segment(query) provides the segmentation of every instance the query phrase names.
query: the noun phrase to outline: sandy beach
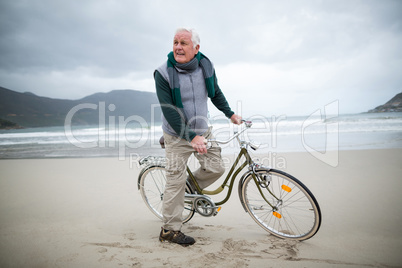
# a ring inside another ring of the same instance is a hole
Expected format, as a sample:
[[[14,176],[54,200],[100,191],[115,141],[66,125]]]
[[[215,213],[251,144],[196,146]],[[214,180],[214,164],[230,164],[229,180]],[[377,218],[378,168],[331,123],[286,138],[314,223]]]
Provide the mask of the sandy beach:
[[[235,192],[216,217],[206,218],[197,215],[183,227],[183,232],[192,236],[197,240],[196,244],[186,248],[172,244],[160,243],[158,239],[161,223],[146,207],[137,189],[137,179],[140,169],[134,159],[119,160],[115,158],[0,160],[0,267],[402,267],[402,206],[402,180],[402,149],[339,151],[339,164],[333,168],[307,153],[277,153],[285,163],[283,170],[302,180],[314,194],[320,204],[323,216],[321,228],[316,236],[307,241],[299,242],[275,238],[259,227],[243,209]]]

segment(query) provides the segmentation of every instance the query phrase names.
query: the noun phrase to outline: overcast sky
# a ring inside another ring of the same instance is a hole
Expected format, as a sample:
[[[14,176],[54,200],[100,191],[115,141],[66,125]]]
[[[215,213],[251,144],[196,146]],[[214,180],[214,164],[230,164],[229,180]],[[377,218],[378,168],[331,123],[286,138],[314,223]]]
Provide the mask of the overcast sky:
[[[181,1],[159,0],[144,1],[92,0],[75,1],[55,0],[0,0],[0,86],[21,92],[31,92],[38,95],[55,98],[78,99],[97,92],[106,92],[116,89],[132,89],[155,92],[153,71],[166,60],[166,56],[172,49],[172,40],[176,28],[182,26],[195,28],[201,36],[201,51],[214,62],[220,86],[235,112],[240,101],[244,115],[260,114],[267,115],[308,115],[335,101],[339,101],[339,113],[357,113],[366,111],[384,103],[402,90],[402,0],[347,0],[241,1],[231,0]]]

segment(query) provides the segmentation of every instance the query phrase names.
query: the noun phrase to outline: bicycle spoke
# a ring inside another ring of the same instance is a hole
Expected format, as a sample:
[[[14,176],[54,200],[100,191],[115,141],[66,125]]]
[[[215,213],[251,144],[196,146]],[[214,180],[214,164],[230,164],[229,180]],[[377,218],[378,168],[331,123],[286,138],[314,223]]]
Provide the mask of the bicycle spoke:
[[[319,227],[321,219],[318,205],[314,198],[304,185],[296,179],[285,173],[274,170],[259,171],[269,173],[270,179],[268,186],[266,190],[263,189],[264,199],[259,190],[260,184],[255,182],[251,175],[246,178],[242,190],[242,199],[246,204],[246,208],[253,219],[263,228],[274,235],[285,238],[291,238],[301,240],[309,238],[315,234]],[[271,203],[272,207],[267,203]]]
[[[158,218],[162,219],[163,196],[167,178],[166,177],[165,171],[164,167],[156,166],[152,166],[147,169],[142,173],[139,181],[141,194],[144,201],[148,207]],[[183,212],[183,222],[186,222],[190,220],[194,214],[194,210],[192,210],[192,204],[185,204]],[[189,192],[189,190],[186,186],[186,192]]]
[[[155,184],[155,186],[158,190],[160,195],[161,194],[164,192],[164,189],[161,189],[162,186],[164,188],[165,183],[166,185],[166,179],[164,175],[160,170],[159,173],[160,173],[158,178],[160,178],[160,181],[158,182],[156,182],[155,176],[154,172],[150,172],[150,174]],[[157,170],[156,170],[155,173],[159,171]]]

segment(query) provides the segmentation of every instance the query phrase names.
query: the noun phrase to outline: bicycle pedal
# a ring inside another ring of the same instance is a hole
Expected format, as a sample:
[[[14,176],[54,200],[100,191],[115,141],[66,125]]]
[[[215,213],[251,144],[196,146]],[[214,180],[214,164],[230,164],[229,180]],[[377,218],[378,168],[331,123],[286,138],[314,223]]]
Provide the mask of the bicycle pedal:
[[[212,215],[215,216],[216,216],[221,209],[223,207],[219,206],[215,208],[217,209],[216,210],[214,214]]]

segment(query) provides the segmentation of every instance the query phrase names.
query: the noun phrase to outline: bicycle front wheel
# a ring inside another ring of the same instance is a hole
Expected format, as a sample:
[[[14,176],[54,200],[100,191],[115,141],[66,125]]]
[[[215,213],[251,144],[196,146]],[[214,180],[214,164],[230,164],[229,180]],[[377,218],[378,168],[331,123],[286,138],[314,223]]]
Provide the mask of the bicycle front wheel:
[[[147,206],[159,219],[163,218],[162,212],[163,196],[165,188],[166,183],[166,179],[165,168],[161,166],[151,166],[144,169],[141,173],[138,180],[139,188],[142,197]],[[189,205],[186,201],[182,217],[184,223],[189,221],[193,216],[195,212],[193,208],[191,202]],[[191,190],[187,184],[186,187],[186,193],[191,193]]]
[[[258,177],[250,174],[244,179],[241,191],[241,199],[246,210],[254,220],[265,230],[277,237],[299,240],[305,240],[310,238],[315,235],[319,228],[321,223],[321,213],[318,203],[313,195],[304,184],[292,176],[282,171],[271,169],[264,169],[257,171]]]

